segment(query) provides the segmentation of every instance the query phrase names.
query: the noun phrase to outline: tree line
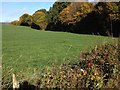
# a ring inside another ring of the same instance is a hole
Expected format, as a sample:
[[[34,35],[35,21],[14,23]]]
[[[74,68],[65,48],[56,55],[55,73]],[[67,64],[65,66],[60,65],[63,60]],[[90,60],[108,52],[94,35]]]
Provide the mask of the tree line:
[[[52,7],[50,7],[49,11],[47,11],[44,9],[37,10],[33,15],[30,15],[26,13],[21,16],[20,16],[19,20],[12,21],[11,24],[23,26],[29,26],[32,28],[40,30],[60,31],[76,33],[82,34],[86,34],[105,35],[110,35],[118,37],[120,33],[120,26],[119,28],[120,22],[120,2],[100,2],[96,3],[84,2],[55,2]]]

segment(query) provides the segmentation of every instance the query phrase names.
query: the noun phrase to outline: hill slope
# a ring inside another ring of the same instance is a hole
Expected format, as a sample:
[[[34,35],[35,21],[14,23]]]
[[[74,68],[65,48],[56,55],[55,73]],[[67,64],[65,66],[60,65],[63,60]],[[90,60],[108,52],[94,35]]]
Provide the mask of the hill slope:
[[[27,75],[32,75],[33,73],[32,71],[36,69],[40,69],[45,67],[48,66],[52,66],[53,64],[58,65],[62,64],[63,63],[75,62],[79,61],[79,57],[81,52],[85,52],[84,51],[94,47],[97,44],[101,44],[107,42],[105,41],[110,41],[113,39],[109,37],[96,36],[94,35],[82,35],[69,33],[63,32],[57,32],[45,31],[45,32],[32,29],[28,27],[24,27],[8,25],[3,25],[2,30],[3,28],[3,45],[2,49],[3,55],[3,73],[8,71],[10,70],[17,73],[21,71],[25,73]]]

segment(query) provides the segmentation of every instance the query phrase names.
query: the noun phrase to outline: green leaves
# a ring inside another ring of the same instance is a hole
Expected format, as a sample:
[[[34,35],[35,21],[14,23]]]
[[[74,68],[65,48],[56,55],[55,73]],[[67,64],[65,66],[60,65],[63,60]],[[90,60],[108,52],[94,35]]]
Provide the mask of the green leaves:
[[[56,2],[52,5],[54,6],[50,8],[49,13],[49,23],[53,22],[56,23],[59,21],[59,13],[66,7],[68,7],[66,6],[70,4],[70,2]]]

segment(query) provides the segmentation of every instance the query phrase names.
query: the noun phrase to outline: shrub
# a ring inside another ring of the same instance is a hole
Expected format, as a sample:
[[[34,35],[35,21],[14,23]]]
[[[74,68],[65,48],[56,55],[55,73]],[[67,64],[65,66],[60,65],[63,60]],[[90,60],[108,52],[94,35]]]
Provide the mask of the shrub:
[[[20,25],[20,22],[17,20],[13,21],[12,20],[11,24],[16,25]]]
[[[120,66],[119,64],[120,62],[118,58],[118,53],[119,49],[118,48],[118,44],[104,44],[106,45],[96,47],[92,50],[90,52],[82,53],[80,57],[81,61],[79,63],[75,64],[68,64],[70,65],[65,64],[57,67],[53,67],[51,70],[47,70],[45,74],[42,75],[40,79],[38,79],[36,83],[37,83],[38,87],[43,88],[87,88],[92,89],[109,88],[120,88],[119,86],[120,80],[119,82],[120,70]]]
[[[41,88],[53,88],[58,89],[72,88],[79,89],[81,88],[86,89],[84,88],[92,89],[111,88],[120,88],[120,84],[119,86],[120,80],[119,81],[120,73],[120,64],[119,54],[120,50],[118,46],[118,43],[114,42],[116,43],[109,43],[99,46],[97,46],[93,49],[88,52],[85,52],[80,55],[80,62],[73,64],[64,64],[59,66],[55,66],[49,69],[49,68],[42,71],[33,78],[31,77],[30,76],[28,80],[29,82],[31,81],[34,85],[34,87]],[[5,89],[7,86],[7,89],[11,87],[11,80],[9,80],[6,78],[2,77],[3,81],[2,80],[2,85]],[[19,77],[21,77],[26,78],[23,76],[21,76],[23,72],[21,72]],[[8,71],[5,76],[9,76],[10,75]],[[21,85],[23,84],[22,82]],[[28,85],[30,85],[29,83]],[[8,81],[5,81],[6,80]]]

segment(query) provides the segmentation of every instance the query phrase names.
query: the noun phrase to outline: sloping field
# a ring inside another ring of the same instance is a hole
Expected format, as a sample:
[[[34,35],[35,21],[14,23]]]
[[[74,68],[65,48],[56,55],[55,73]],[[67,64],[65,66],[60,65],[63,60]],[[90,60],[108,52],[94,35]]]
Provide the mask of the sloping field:
[[[3,76],[5,72],[6,73],[11,72],[18,73],[23,72],[27,75],[32,75],[33,73],[33,71],[38,70],[47,66],[48,67],[54,65],[59,65],[64,63],[75,62],[79,61],[80,53],[90,49],[97,45],[105,43],[105,42],[115,40],[115,39],[108,37],[99,36],[91,35],[85,35],[75,34],[64,32],[57,32],[45,31],[45,32],[37,30],[32,29],[28,27],[24,27],[8,25],[3,25],[2,28],[3,32],[2,33],[2,41],[3,39],[2,46],[2,54],[3,72]]]

